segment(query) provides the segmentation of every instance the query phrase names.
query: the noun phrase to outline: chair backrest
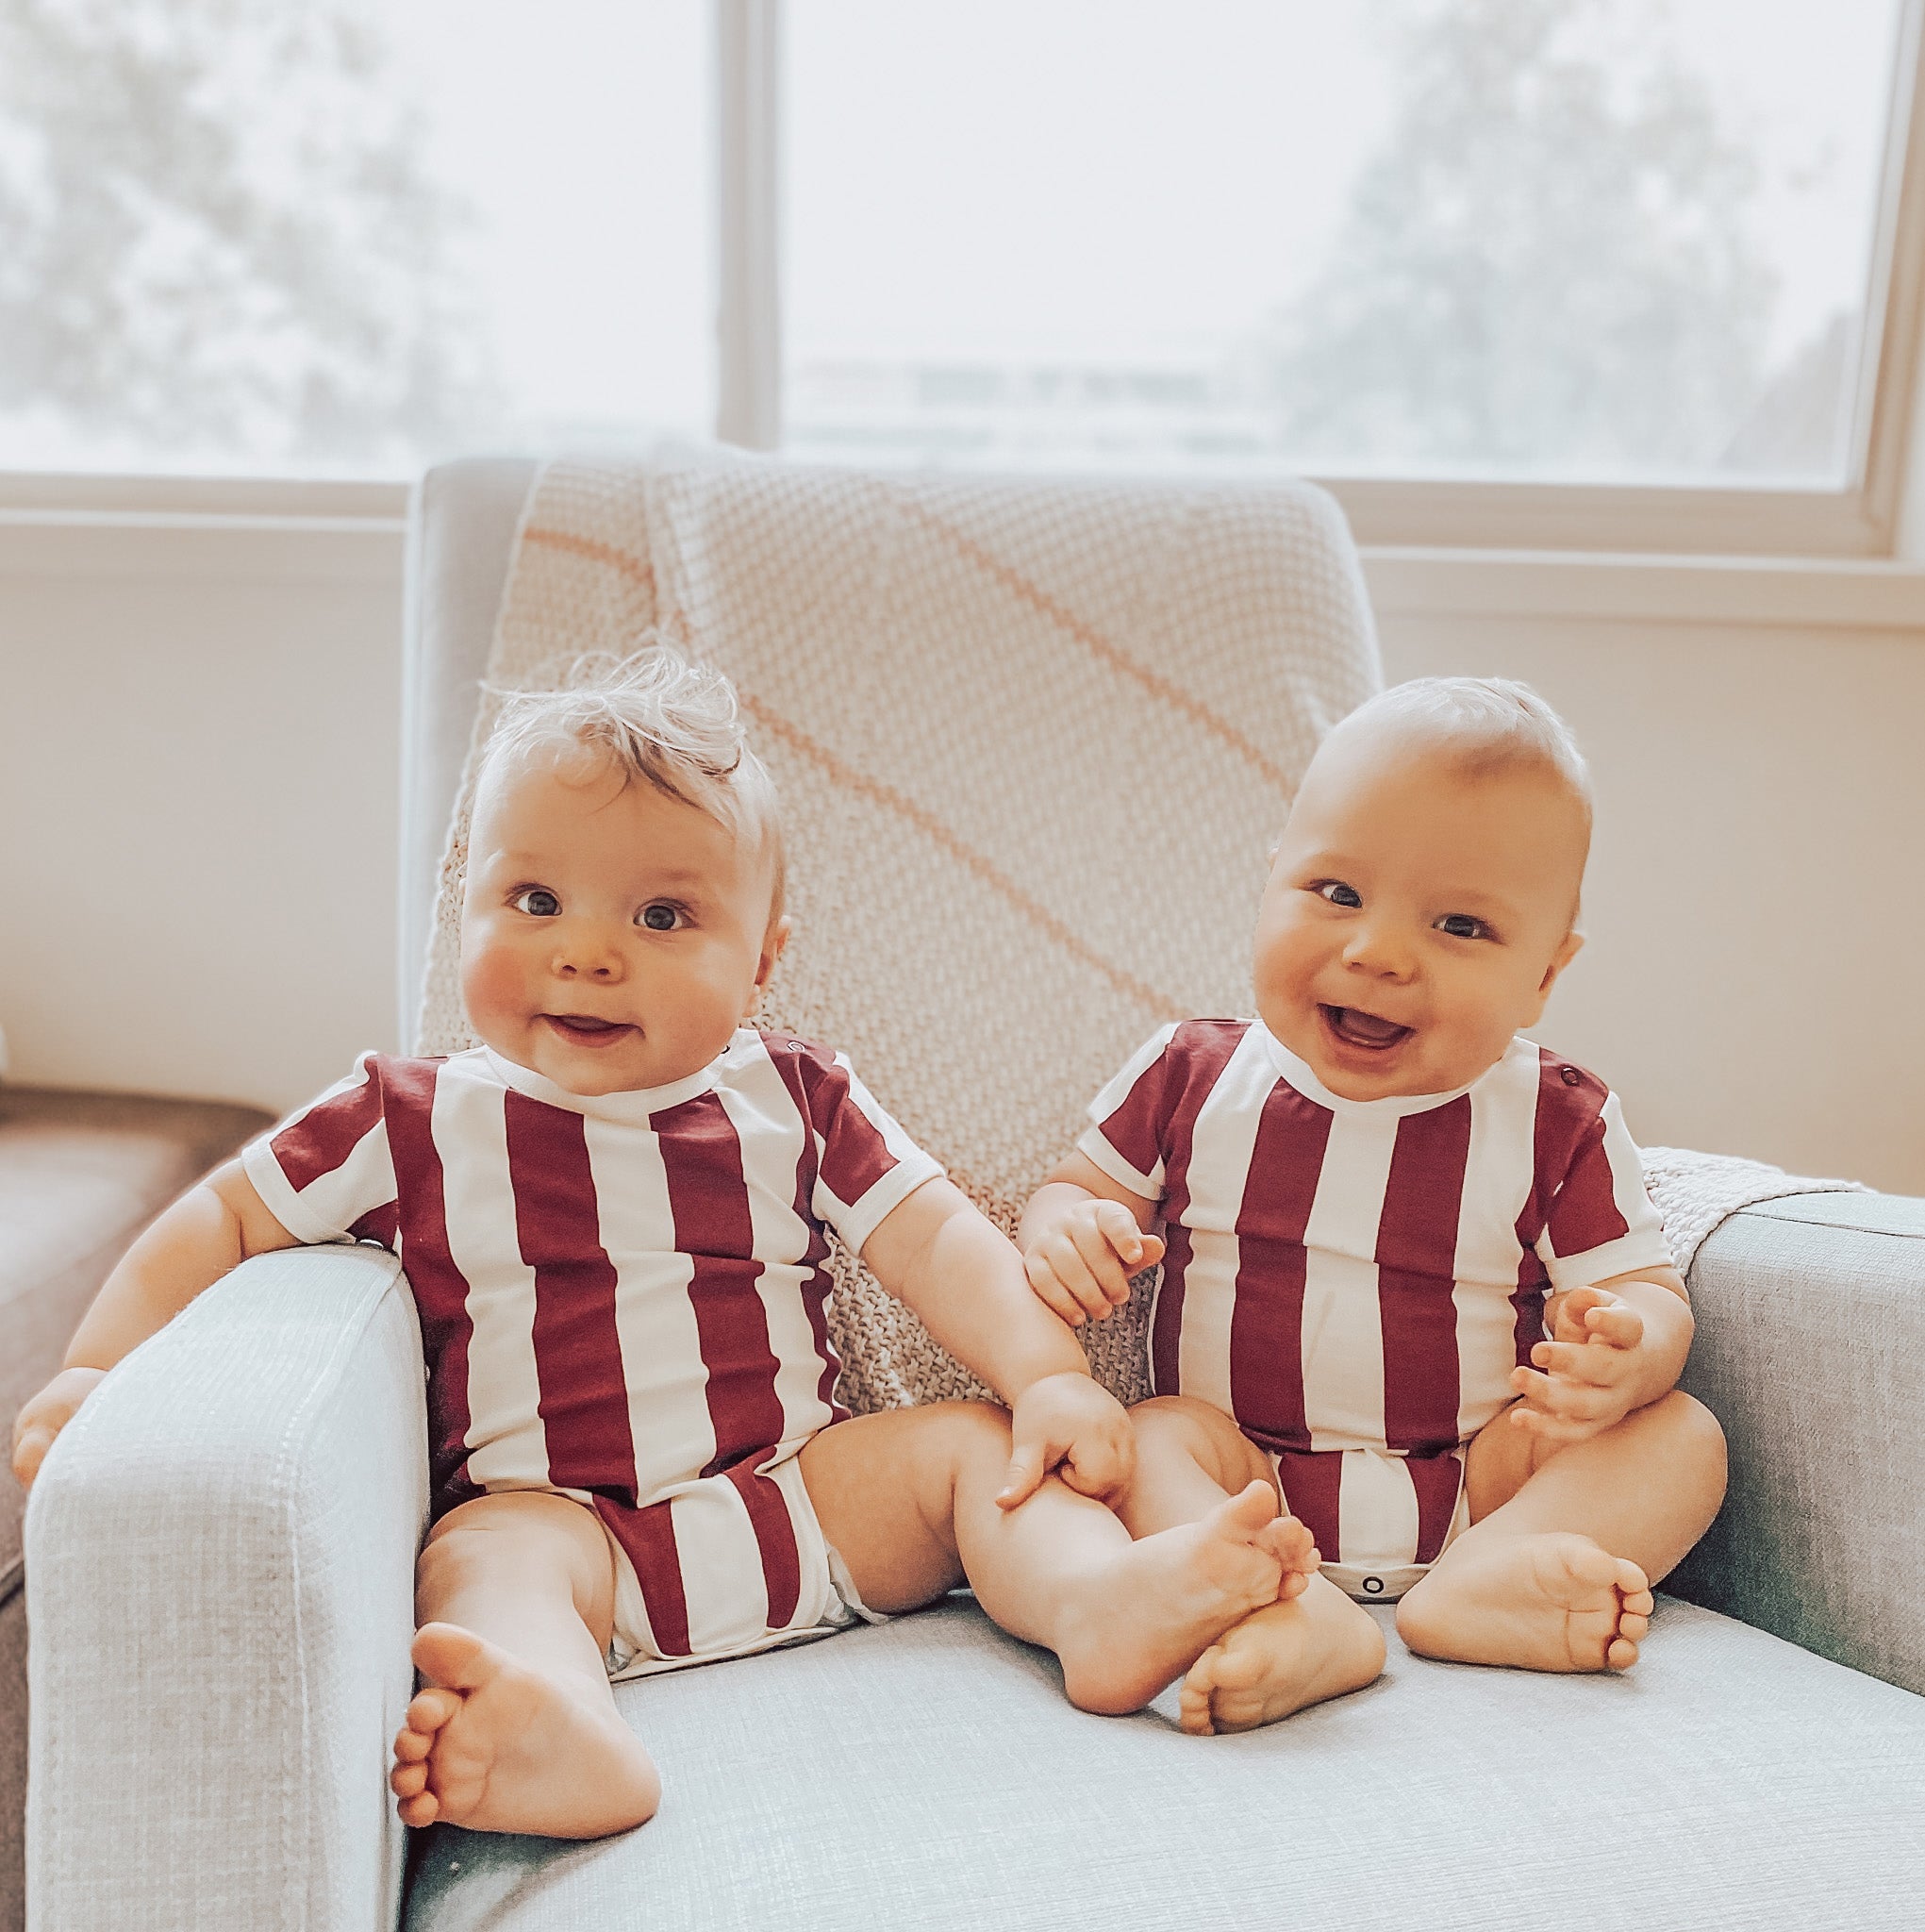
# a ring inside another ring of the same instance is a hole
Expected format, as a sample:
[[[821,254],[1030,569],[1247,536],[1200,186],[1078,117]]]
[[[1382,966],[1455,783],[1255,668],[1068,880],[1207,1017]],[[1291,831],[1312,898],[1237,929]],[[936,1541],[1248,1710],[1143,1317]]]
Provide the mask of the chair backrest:
[[[796,933],[770,1000],[769,1022],[846,1051],[877,1095],[1004,1225],[1074,1136],[1090,1095],[1157,1024],[1193,1013],[1248,1011],[1249,933],[1269,849],[1316,741],[1378,682],[1375,646],[1353,546],[1332,501],[1300,482],[1242,486],[862,475],[706,452],[645,461],[556,463],[534,477],[502,466],[431,473],[421,493],[409,669],[409,876],[418,891],[427,818],[446,801],[455,747],[489,724],[495,700],[478,691],[478,615],[498,585],[488,683],[540,683],[580,651],[623,649],[655,631],[731,673],[785,801]],[[856,1406],[959,1391],[968,1381],[843,1259],[843,1347]],[[427,959],[421,1044],[432,1052],[467,1043],[454,974],[467,793],[457,787]],[[1104,1345],[1134,1352],[1126,1326],[1111,1323]]]
[[[398,981],[401,1041],[414,1040],[439,874],[470,741],[523,507],[540,466],[533,458],[475,458],[428,470],[415,489],[410,511],[405,608]]]

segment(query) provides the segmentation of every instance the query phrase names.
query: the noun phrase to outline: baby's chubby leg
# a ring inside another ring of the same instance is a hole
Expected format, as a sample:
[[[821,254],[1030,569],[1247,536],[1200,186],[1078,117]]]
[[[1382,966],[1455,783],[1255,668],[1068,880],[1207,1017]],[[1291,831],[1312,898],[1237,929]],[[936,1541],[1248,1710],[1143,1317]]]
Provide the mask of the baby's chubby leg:
[[[651,1818],[659,1801],[659,1780],[650,1757],[615,1710],[603,1662],[613,1617],[614,1571],[606,1534],[592,1511],[568,1498],[534,1491],[488,1495],[461,1505],[438,1523],[418,1562],[414,1663],[429,1683],[412,1701],[395,1742],[391,1781],[405,1824],[452,1823],[474,1829],[585,1838],[623,1830]]]
[[[1137,1541],[1108,1507],[1051,1476],[1017,1508],[1004,1509],[995,1500],[1008,1479],[1011,1456],[1010,1418],[987,1403],[945,1403],[853,1419],[820,1432],[801,1452],[804,1476],[826,1539],[841,1555],[866,1604],[884,1613],[920,1607],[967,1579],[990,1617],[1014,1635],[1057,1654],[1070,1702],[1087,1710],[1117,1715],[1141,1708],[1233,1624],[1277,1596],[1284,1567],[1272,1548],[1277,1502],[1265,1484],[1217,1499],[1199,1518]]]
[[[1286,1568],[1277,1601],[1253,1610],[1202,1654],[1186,1675],[1180,1706],[1183,1728],[1198,1735],[1250,1729],[1371,1683],[1381,1674],[1386,1646],[1373,1619],[1317,1572],[1318,1555],[1307,1530],[1292,1517],[1280,1518],[1279,1553]],[[1137,1444],[1137,1476],[1119,1511],[1135,1534],[1150,1535],[1219,1506],[1227,1491],[1253,1480],[1273,1485],[1267,1457],[1214,1405],[1186,1397],[1160,1397],[1131,1410]]]
[[[1628,1669],[1635,1660],[1653,1607],[1650,1589],[1675,1566],[1708,1526],[1725,1493],[1723,1433],[1708,1409],[1676,1390],[1586,1440],[1549,1452],[1502,1414],[1475,1438],[1465,1458],[1471,1523],[1399,1606],[1398,1631],[1412,1651],[1456,1660],[1564,1672]]]

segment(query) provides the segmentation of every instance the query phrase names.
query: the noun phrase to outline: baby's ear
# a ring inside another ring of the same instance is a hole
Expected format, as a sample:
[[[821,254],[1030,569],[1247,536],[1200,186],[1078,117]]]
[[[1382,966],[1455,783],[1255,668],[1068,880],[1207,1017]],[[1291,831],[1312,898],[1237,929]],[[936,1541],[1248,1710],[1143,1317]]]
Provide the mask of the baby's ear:
[[[1539,1001],[1547,999],[1557,979],[1581,949],[1585,941],[1584,936],[1573,927],[1560,943],[1547,968],[1538,991]]]
[[[769,928],[765,936],[748,1009],[751,1014],[758,1008],[762,994],[788,943],[792,928],[792,920],[785,914]]]

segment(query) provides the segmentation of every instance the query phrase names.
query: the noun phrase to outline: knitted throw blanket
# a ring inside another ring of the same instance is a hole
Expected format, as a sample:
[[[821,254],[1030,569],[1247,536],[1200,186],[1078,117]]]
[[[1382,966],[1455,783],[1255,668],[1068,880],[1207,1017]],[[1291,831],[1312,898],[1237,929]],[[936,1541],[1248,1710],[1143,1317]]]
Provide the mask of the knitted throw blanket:
[[[551,684],[582,652],[630,652],[659,636],[728,672],[784,801],[793,936],[761,1020],[844,1051],[878,1097],[995,1223],[1012,1234],[1024,1199],[1080,1132],[1087,1102],[1154,1026],[1178,1017],[1247,1011],[1250,932],[1271,843],[1318,740],[1380,683],[1376,645],[1354,549],[1336,507],[1309,485],[1214,486],[860,475],[704,450],[635,460],[564,460],[542,471],[524,506],[486,680],[498,689]],[[844,1401],[856,1411],[986,1391],[838,1247],[830,1313]],[[419,1050],[441,1054],[471,1046],[456,970],[473,751],[452,820],[425,976]],[[1147,1394],[1148,1275],[1124,1311],[1087,1332],[1093,1369],[1126,1401]],[[500,705],[485,689],[474,728],[477,750]]]

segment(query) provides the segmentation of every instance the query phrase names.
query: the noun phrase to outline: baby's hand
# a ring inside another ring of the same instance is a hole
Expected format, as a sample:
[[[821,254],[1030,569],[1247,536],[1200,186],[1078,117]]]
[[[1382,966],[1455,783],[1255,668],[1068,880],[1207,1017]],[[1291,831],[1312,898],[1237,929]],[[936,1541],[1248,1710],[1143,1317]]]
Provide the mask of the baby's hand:
[[[108,1372],[94,1368],[71,1368],[63,1371],[22,1407],[14,1425],[11,1463],[13,1473],[24,1489],[29,1488],[58,1433]]]
[[[1018,1396],[1011,1418],[1012,1457],[1005,1483],[995,1501],[1005,1509],[1014,1509],[1034,1493],[1053,1470],[1069,1488],[1106,1502],[1120,1494],[1135,1475],[1136,1441],[1128,1415],[1113,1395],[1085,1374],[1073,1371],[1043,1376]]]
[[[1602,1432],[1639,1406],[1641,1365],[1637,1357],[1646,1335],[1642,1314],[1607,1290],[1586,1286],[1564,1295],[1554,1317],[1552,1339],[1534,1345],[1531,1361],[1545,1374],[1518,1366],[1512,1374],[1512,1386],[1524,1399],[1511,1410],[1511,1422],[1552,1447],[1565,1447]]]
[[[1032,1290],[1070,1326],[1106,1317],[1129,1298],[1129,1275],[1160,1260],[1166,1245],[1158,1237],[1143,1234],[1130,1209],[1117,1201],[1091,1197],[1077,1203],[1039,1234],[1024,1256],[1025,1272]]]

